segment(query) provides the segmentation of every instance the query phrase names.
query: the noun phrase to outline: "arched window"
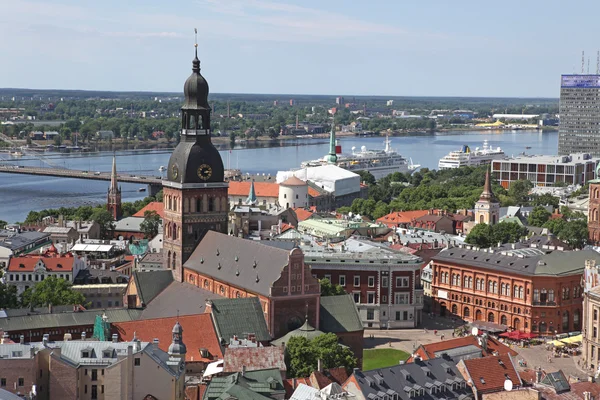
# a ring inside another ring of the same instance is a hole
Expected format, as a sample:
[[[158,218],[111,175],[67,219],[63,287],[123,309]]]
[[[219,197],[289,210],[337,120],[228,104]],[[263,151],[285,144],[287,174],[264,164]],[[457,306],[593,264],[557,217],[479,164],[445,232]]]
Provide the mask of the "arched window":
[[[502,315],[500,321],[501,324],[504,325],[508,325],[507,318],[505,315]]]
[[[458,309],[456,304],[453,304],[451,308],[452,314],[456,315],[457,313],[458,315]]]
[[[172,208],[172,197],[170,194],[168,197],[168,209],[171,210]]]
[[[503,282],[501,285],[501,295],[505,295],[505,292],[506,286]]]
[[[482,319],[482,314],[481,310],[477,310],[475,314],[476,319],[477,321],[481,321],[483,318]]]
[[[488,315],[488,322],[492,322],[493,324],[494,320],[494,315],[491,311]]]
[[[493,283],[490,279],[490,281],[488,281],[488,292],[493,293]]]
[[[167,260],[167,269],[171,264],[171,251],[168,251]]]
[[[517,332],[520,328],[520,319],[516,318],[515,318],[513,322],[513,327]]]
[[[594,209],[593,212],[593,221],[598,221],[598,209]]]
[[[464,284],[463,282],[463,287],[466,288],[470,287],[468,285],[468,277],[465,276],[463,280]]]
[[[470,316],[470,311],[469,307],[464,307],[463,316],[465,318],[471,317]]]
[[[518,298],[523,299],[524,297],[523,286],[519,286],[518,294]]]
[[[544,321],[540,322],[539,327],[539,332],[541,333],[545,333],[547,330],[547,326],[546,322],[542,322]]]
[[[176,211],[177,211],[178,207],[178,203],[179,199],[178,197],[174,197],[173,202],[173,210]]]
[[[497,292],[498,286],[497,282],[493,282],[493,291],[492,291],[495,295]]]
[[[518,287],[519,286],[515,285],[514,284],[513,297],[518,298],[519,290],[518,292]]]
[[[195,201],[195,210],[193,211],[197,212],[197,213],[202,211],[202,202],[201,198],[196,198]]]
[[[569,295],[569,288],[567,287],[563,287],[562,292],[562,299],[564,300],[568,300],[570,296]]]
[[[483,223],[484,223],[484,215],[480,215],[480,221],[478,222]]]
[[[213,212],[214,210],[214,199],[211,197],[209,197],[208,200],[208,210],[209,212]]]
[[[172,269],[175,270],[176,266],[176,254],[177,253],[173,252],[172,257]]]
[[[574,311],[573,318],[573,328],[575,331],[579,331],[581,329],[581,325],[580,321],[581,317],[581,313],[578,309]]]
[[[471,277],[469,277],[469,286],[467,286],[471,289],[473,286],[473,278]]]

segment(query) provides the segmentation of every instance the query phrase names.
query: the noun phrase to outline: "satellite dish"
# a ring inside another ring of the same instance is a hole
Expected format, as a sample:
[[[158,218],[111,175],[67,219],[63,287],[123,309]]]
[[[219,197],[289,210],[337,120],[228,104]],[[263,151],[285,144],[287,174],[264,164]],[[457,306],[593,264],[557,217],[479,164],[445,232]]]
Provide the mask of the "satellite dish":
[[[471,331],[471,333],[473,336],[477,336],[479,331],[480,330],[476,327],[473,327]]]
[[[512,391],[513,387],[513,384],[511,380],[510,379],[506,379],[504,382],[504,390],[507,391]]]

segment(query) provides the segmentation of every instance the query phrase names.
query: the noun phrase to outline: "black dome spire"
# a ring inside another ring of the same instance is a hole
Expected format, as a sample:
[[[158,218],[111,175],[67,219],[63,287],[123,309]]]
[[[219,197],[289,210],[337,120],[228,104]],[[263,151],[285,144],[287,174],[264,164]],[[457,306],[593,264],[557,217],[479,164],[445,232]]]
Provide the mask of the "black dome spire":
[[[193,61],[192,73],[185,83],[184,88],[185,101],[184,108],[193,109],[210,109],[208,102],[209,87],[207,82],[204,77],[200,73],[200,61],[197,54],[197,42],[195,45],[195,57]]]

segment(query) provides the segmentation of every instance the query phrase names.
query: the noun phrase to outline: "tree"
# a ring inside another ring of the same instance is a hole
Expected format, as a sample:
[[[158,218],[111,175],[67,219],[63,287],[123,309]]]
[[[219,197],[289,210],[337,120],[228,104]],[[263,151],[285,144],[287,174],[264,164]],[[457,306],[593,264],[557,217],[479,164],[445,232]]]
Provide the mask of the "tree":
[[[586,243],[588,235],[588,231],[587,224],[584,220],[575,220],[571,221],[568,221],[561,230],[558,238],[566,242],[571,246],[577,248],[582,248]]]
[[[533,183],[528,180],[517,180],[519,181],[512,182],[510,187],[508,191],[508,195],[519,205],[527,205],[529,197],[529,192],[533,187]]]
[[[552,214],[542,206],[536,206],[531,212],[528,218],[529,225],[538,227],[542,227],[550,218]]]
[[[140,225],[140,230],[144,233],[145,237],[149,239],[155,237],[158,233],[159,228],[161,220],[160,216],[158,215],[156,211],[152,210],[144,211],[144,220]]]
[[[534,196],[532,200],[532,205],[537,206],[552,205],[555,209],[559,207],[559,198],[554,196],[549,193],[545,193],[541,195]]]
[[[368,171],[362,170],[360,171],[356,171],[356,173],[360,176],[361,182],[365,182],[368,186],[369,185],[377,183],[375,177]]]
[[[101,238],[106,238],[109,232],[113,231],[115,228],[114,219],[111,213],[104,209],[95,209],[90,218],[92,220],[96,222],[100,225],[100,234]]]
[[[513,243],[517,242],[520,238],[527,235],[527,229],[521,225],[515,222],[501,222],[492,226],[492,233],[491,241],[490,245],[494,245],[498,243]]]
[[[6,221],[2,220],[0,220],[0,229],[4,229],[6,227],[7,223]]]
[[[18,299],[16,286],[7,284],[0,283],[0,309],[17,308],[19,304]]]
[[[31,306],[35,307],[53,305],[53,306],[64,305],[83,305],[85,302],[85,297],[80,292],[76,291],[71,288],[71,283],[64,279],[51,276],[34,285],[32,288],[26,289],[21,296],[21,302],[22,306]]]
[[[466,243],[474,245],[485,248],[489,247],[492,243],[492,231],[491,227],[487,224],[483,223],[479,223],[473,227],[465,239]]]
[[[321,286],[321,296],[333,296],[346,294],[346,293],[344,289],[341,285],[337,284],[332,284],[328,278],[324,278],[319,281]]]
[[[310,341],[304,337],[292,337],[286,345],[286,356],[287,372],[289,377],[308,377],[318,366],[318,360],[321,360],[323,368],[331,368],[343,366],[349,371],[356,366],[357,361],[352,352],[349,348],[341,346],[336,335],[332,333],[328,333],[319,336]]]
[[[563,230],[567,223],[568,222],[561,218],[554,218],[556,219],[551,219],[546,222],[543,226],[543,227],[548,229],[551,233],[559,237],[562,230]]]

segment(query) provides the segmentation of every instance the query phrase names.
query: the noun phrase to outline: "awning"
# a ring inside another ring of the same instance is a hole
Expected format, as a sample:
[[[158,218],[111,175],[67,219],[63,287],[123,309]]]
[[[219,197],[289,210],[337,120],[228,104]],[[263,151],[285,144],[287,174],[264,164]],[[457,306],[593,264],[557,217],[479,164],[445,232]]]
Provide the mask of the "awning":
[[[222,372],[224,368],[223,367],[224,360],[219,360],[208,364],[205,371],[202,377],[206,377],[214,375]]]
[[[514,340],[527,340],[538,337],[539,335],[532,333],[528,333],[517,331],[514,331],[510,332],[506,332],[499,335],[501,337],[502,337]]]
[[[560,339],[560,341],[566,344],[571,344],[578,343],[582,342],[582,336],[581,334],[579,335],[570,337],[562,339]]]
[[[78,243],[73,246],[72,251],[93,252],[109,252],[113,249],[114,245],[110,244],[109,245],[103,244],[84,244]]]
[[[546,342],[550,344],[551,344],[556,347],[564,347],[565,345],[565,344],[558,340],[553,340],[551,341]]]

